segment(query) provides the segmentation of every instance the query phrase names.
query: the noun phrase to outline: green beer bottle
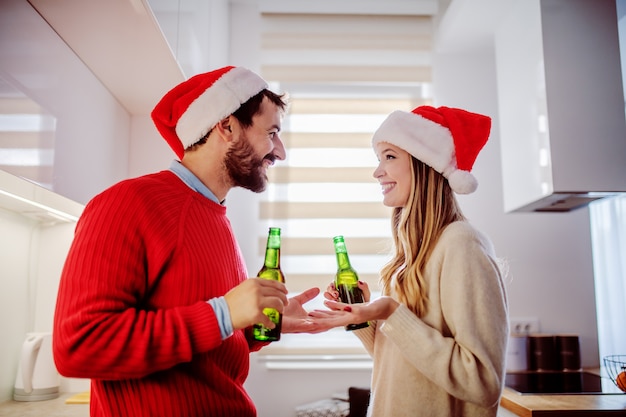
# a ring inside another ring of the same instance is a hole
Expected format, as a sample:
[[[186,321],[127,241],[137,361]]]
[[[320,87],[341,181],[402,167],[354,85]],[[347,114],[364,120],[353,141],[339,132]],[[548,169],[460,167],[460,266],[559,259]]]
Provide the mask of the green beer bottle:
[[[280,228],[270,227],[267,241],[264,264],[257,276],[263,279],[274,280],[285,283],[284,276],[280,268],[280,247],[281,243]],[[266,307],[263,311],[272,321],[276,326],[272,330],[260,324],[253,325],[253,335],[256,340],[269,342],[280,340],[282,320],[282,314],[275,309]]]
[[[358,274],[351,266],[343,236],[337,236],[333,238],[338,267],[335,280],[335,285],[338,292],[340,301],[348,304],[363,303],[364,301],[362,290],[358,286]],[[369,326],[368,322],[357,324],[350,324],[344,327],[347,330],[354,330],[364,328]]]

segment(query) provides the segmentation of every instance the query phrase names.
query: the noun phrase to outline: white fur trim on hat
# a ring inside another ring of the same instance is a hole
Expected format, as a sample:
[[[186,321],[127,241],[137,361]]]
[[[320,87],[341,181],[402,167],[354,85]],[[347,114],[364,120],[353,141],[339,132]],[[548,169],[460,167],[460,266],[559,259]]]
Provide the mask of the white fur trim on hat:
[[[460,169],[456,169],[451,172],[447,178],[449,183],[452,190],[459,194],[469,194],[475,192],[478,186],[478,182],[472,173]]]
[[[449,129],[418,114],[402,111],[393,111],[385,120],[373,135],[372,144],[373,146],[380,142],[390,143],[403,149],[419,160],[433,168],[447,179],[453,191],[460,194],[467,194],[476,190],[478,184],[471,172],[458,170],[456,161],[454,140]]]
[[[176,125],[176,133],[185,149],[195,143],[204,136],[221,120],[235,112],[244,102],[268,87],[267,83],[259,76],[253,72],[243,67],[235,67],[224,74],[192,102],[181,116]]]

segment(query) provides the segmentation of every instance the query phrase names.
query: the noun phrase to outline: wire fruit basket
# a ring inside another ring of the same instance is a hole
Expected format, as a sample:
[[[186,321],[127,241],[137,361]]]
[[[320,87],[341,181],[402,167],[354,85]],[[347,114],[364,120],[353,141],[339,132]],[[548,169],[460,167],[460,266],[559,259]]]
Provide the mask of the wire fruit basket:
[[[626,392],[626,355],[611,355],[603,357],[603,359],[606,370],[609,376],[618,388],[625,392]]]

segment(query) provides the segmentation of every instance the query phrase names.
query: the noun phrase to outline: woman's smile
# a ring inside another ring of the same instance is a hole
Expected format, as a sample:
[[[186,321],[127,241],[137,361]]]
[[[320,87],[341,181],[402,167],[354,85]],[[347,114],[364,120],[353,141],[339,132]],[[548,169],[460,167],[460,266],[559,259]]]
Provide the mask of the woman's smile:
[[[380,184],[381,186],[383,195],[387,194],[388,193],[395,187],[396,183],[390,182],[381,182]]]

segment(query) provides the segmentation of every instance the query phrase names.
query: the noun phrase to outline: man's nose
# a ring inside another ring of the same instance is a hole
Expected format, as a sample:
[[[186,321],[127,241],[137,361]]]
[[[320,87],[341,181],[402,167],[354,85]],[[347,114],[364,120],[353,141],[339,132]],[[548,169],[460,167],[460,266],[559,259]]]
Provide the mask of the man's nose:
[[[280,160],[285,160],[286,158],[286,151],[284,145],[282,141],[278,135],[277,134],[274,141],[275,143],[274,144],[275,148],[273,154]]]

